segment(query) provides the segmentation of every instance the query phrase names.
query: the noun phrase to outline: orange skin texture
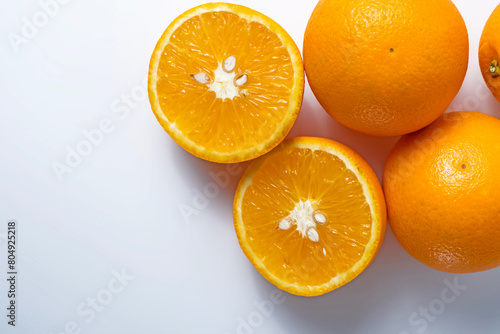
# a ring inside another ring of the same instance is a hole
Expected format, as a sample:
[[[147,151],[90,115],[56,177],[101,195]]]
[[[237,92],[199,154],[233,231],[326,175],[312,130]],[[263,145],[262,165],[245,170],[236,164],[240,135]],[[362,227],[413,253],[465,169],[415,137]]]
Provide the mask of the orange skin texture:
[[[495,8],[495,9],[489,18],[483,30],[479,47],[479,66],[484,79],[488,87],[496,99],[500,102],[500,77],[494,77],[490,71],[490,66],[493,60],[496,60],[500,62],[499,52],[500,48],[500,38],[499,34],[500,28],[500,5]]]
[[[429,126],[415,133],[402,137],[389,156],[384,170],[383,183],[388,209],[389,223],[398,241],[414,258],[434,269],[452,273],[467,273],[483,271],[500,266],[500,120],[488,115],[475,112],[454,112],[445,114]]]
[[[460,89],[467,71],[469,50],[468,33],[462,17],[455,5],[449,0],[321,0],[312,14],[305,33],[304,46],[305,69],[311,87],[316,97],[325,110],[340,123],[356,131],[381,137],[401,135],[416,131],[428,125],[440,116],[450,104]]]

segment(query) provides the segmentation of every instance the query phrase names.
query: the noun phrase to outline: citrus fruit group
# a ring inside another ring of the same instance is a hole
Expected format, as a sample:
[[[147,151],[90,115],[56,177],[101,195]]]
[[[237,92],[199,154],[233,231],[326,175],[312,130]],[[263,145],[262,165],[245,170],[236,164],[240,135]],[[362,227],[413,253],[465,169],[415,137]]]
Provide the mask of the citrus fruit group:
[[[363,133],[378,136],[396,136],[419,130],[438,118],[446,109],[459,91],[467,71],[469,50],[467,29],[459,12],[453,3],[449,0],[320,0],[311,17],[304,36],[304,60],[306,73],[311,87],[320,104],[332,117],[345,126]]]
[[[276,149],[253,162],[248,168],[241,180],[236,192],[233,208],[235,227],[240,246],[250,261],[265,278],[278,287],[293,294],[308,296],[321,295],[345,284],[355,278],[372,262],[382,243],[386,224],[386,211],[383,193],[376,175],[366,161],[350,148],[331,140],[320,138],[300,137],[287,140]]]
[[[304,88],[304,74],[301,55],[296,45],[283,28],[265,15],[243,6],[221,3],[209,3],[192,9],[182,14],[169,25],[156,45],[150,63],[148,89],[152,110],[167,133],[182,147],[198,157],[215,162],[228,163],[250,160],[269,151],[280,143],[288,133],[296,120],[301,106]]]
[[[455,112],[444,115],[428,127],[418,132],[402,137],[389,156],[384,170],[383,183],[388,209],[389,223],[398,241],[414,258],[431,267],[442,271],[456,273],[469,273],[500,267],[500,120],[488,115],[475,112]]]
[[[483,30],[480,41],[479,50],[479,64],[482,75],[488,87],[496,99],[500,102],[500,37],[497,32],[500,31],[500,5],[495,8],[495,9],[489,18]]]

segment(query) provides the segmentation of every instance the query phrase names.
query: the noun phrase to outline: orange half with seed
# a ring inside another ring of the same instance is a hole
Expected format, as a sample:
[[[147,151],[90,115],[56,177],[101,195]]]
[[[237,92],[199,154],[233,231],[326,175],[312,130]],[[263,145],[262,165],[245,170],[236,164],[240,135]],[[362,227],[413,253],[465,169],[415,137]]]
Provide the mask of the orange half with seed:
[[[233,207],[233,214],[236,232],[241,248],[250,261],[263,276],[279,288],[296,295],[315,296],[329,292],[349,282],[361,273],[374,259],[382,243],[386,226],[386,206],[380,184],[373,170],[363,158],[350,148],[331,140],[320,138],[301,137],[287,140],[272,152],[254,161],[246,171],[237,189]]]
[[[152,110],[167,133],[184,149],[201,158],[216,162],[231,163],[249,160],[265,154],[280,143],[286,136],[297,118],[302,102],[304,87],[304,73],[301,55],[296,45],[284,29],[271,19],[260,13],[243,6],[221,3],[210,3],[189,10],[173,21],[163,34],[156,46],[150,63],[148,89]]]

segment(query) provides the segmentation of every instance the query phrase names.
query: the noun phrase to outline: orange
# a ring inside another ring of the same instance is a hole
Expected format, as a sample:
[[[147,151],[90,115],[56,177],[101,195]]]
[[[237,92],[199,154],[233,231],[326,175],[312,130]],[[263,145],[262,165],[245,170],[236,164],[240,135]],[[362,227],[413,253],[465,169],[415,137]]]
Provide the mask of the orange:
[[[493,12],[489,18],[485,26],[480,40],[479,51],[479,63],[481,72],[488,87],[496,99],[500,102],[500,58],[499,54],[500,50],[500,38],[498,35],[498,31],[500,31],[500,4]]]
[[[380,184],[373,170],[363,158],[351,149],[334,141],[321,138],[300,137],[287,140],[275,150],[253,162],[242,177],[236,192],[233,208],[235,227],[240,246],[250,261],[264,277],[279,288],[296,295],[317,296],[338,288],[358,276],[373,260],[382,244],[386,223],[386,207]]]
[[[222,3],[209,3],[192,9],[182,14],[169,25],[156,45],[150,64],[148,89],[152,110],[167,133],[184,149],[201,158],[215,162],[230,163],[252,159],[269,151],[280,143],[288,133],[296,120],[301,106],[304,87],[304,73],[300,52],[290,36],[274,21],[260,13],[242,6]]]
[[[304,47],[305,70],[311,87],[320,104],[332,117],[345,126],[363,133],[378,136],[393,136],[405,134],[421,129],[439,117],[451,103],[462,85],[468,66],[469,45],[466,26],[458,10],[450,0],[321,0],[314,11],[305,32]]]
[[[430,126],[418,132],[402,137],[390,154],[384,170],[383,183],[388,209],[389,223],[396,237],[401,244],[414,258],[435,269],[453,273],[466,273],[482,271],[500,266],[500,120],[488,115],[475,112],[455,112],[445,114]]]

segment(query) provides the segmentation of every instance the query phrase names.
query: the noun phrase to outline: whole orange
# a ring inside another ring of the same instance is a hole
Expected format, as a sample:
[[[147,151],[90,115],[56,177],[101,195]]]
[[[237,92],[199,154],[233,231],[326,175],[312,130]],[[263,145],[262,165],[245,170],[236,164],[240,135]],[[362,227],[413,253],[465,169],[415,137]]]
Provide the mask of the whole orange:
[[[496,99],[500,102],[500,59],[499,55],[500,49],[500,37],[498,33],[500,30],[500,4],[493,12],[489,18],[485,26],[480,40],[479,51],[479,63],[481,72],[488,87]]]
[[[421,129],[439,117],[446,109],[459,91],[467,71],[469,48],[467,31],[463,18],[451,0],[323,0],[318,3],[311,17],[305,33],[304,50],[305,69],[311,88],[322,106],[337,121],[350,128],[364,133],[379,136],[392,136],[405,134]]]
[[[455,273],[466,273],[482,271],[500,266],[500,120],[488,115],[475,112],[455,112],[445,114],[429,126],[415,133],[402,137],[389,156],[384,170],[383,183],[388,209],[389,223],[398,241],[414,258],[435,269]]]

